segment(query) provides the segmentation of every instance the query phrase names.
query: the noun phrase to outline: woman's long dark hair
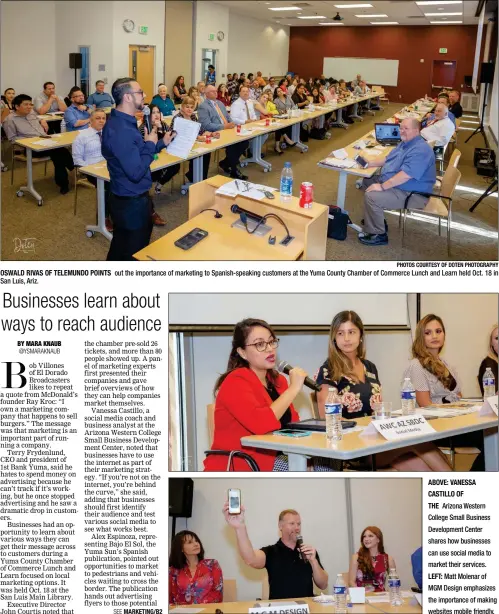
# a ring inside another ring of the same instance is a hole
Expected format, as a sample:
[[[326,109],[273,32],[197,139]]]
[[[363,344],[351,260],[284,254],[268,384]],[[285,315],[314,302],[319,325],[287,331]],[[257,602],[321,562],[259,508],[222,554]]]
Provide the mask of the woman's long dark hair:
[[[253,327],[259,326],[267,329],[272,336],[276,338],[275,333],[269,324],[263,320],[251,318],[247,318],[237,323],[234,328],[231,353],[230,354],[226,371],[220,375],[216,382],[214,389],[214,396],[215,396],[226,377],[236,369],[249,366],[247,361],[241,357],[237,350],[239,348],[245,348],[247,339]],[[274,384],[278,377],[278,372],[274,370],[268,370],[269,377]]]
[[[200,544],[200,551],[198,555],[198,561],[204,560],[204,549],[200,539],[194,532],[185,530],[176,534],[172,542],[169,560],[169,566],[178,569],[183,569],[187,564],[187,560],[183,550],[183,546],[187,538],[190,537]]]

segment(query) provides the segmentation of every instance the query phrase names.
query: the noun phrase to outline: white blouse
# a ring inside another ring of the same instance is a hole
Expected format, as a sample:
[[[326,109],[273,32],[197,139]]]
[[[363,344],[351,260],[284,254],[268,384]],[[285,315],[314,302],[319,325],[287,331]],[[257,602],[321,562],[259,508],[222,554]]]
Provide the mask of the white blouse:
[[[445,387],[441,381],[433,374],[426,370],[421,364],[417,358],[411,360],[404,373],[404,378],[410,378],[415,390],[421,392],[429,392],[432,404],[442,404],[444,397],[446,401],[455,402],[461,398],[457,395],[461,392],[461,384],[456,369],[448,364],[444,359],[441,359],[453,376],[456,381],[456,385],[455,389],[451,391]]]

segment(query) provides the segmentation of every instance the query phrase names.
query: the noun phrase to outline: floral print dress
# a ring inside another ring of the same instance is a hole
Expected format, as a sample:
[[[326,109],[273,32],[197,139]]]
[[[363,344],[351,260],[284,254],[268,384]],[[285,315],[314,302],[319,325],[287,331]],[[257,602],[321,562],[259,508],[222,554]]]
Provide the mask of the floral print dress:
[[[348,419],[353,419],[372,415],[374,404],[382,401],[381,387],[376,366],[371,362],[367,360],[362,360],[364,367],[364,382],[355,382],[345,376],[338,381],[332,381],[329,377],[329,365],[327,359],[320,368],[315,378],[318,384],[324,384],[337,388],[342,404],[342,417]]]
[[[191,604],[218,603],[223,601],[223,578],[222,571],[218,562],[214,559],[202,559],[198,564],[194,576],[191,576],[190,570],[188,566],[181,569],[170,567],[169,571],[170,593],[170,604],[185,605]]]

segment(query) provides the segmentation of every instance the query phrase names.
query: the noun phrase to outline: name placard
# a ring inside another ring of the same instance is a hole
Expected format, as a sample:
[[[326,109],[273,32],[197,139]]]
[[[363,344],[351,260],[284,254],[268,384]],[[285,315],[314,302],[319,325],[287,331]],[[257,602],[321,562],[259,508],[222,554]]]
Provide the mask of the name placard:
[[[497,417],[498,413],[498,395],[494,395],[496,396],[486,398],[479,412],[479,416],[485,416],[495,414]]]
[[[398,418],[391,418],[379,420],[372,420],[368,427],[363,431],[362,435],[370,435],[378,433],[388,440],[408,439],[423,434],[436,432],[435,430],[426,420],[423,415],[415,415],[413,416],[406,416]]]
[[[256,604],[248,609],[249,614],[310,614],[309,605],[305,602],[300,602],[294,601],[284,602],[261,602]]]

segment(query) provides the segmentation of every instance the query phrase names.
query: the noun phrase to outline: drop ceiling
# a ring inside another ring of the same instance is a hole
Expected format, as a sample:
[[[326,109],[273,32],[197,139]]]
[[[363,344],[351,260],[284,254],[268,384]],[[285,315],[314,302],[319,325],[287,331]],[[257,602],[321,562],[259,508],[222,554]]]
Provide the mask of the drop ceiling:
[[[467,0],[454,4],[447,4],[443,3],[426,6],[422,6],[411,0],[341,0],[319,1],[310,0],[306,1],[288,2],[284,0],[266,1],[216,0],[218,4],[228,6],[231,12],[278,24],[290,26],[315,26],[325,22],[331,22],[337,12],[345,19],[341,22],[344,26],[322,26],[325,27],[372,26],[372,22],[397,22],[401,25],[420,25],[429,26],[432,21],[462,21],[464,25],[478,24],[478,20],[475,16],[478,0]],[[348,5],[371,3],[372,7],[358,8],[336,8],[336,5]],[[269,8],[291,7],[300,7],[300,10],[273,11]],[[374,15],[381,14],[388,17],[358,17],[358,15]],[[463,13],[459,16],[453,15],[440,15],[444,13]],[[437,13],[438,15],[425,16],[425,13]],[[299,17],[309,17],[304,20]],[[323,16],[319,19],[312,18]]]

